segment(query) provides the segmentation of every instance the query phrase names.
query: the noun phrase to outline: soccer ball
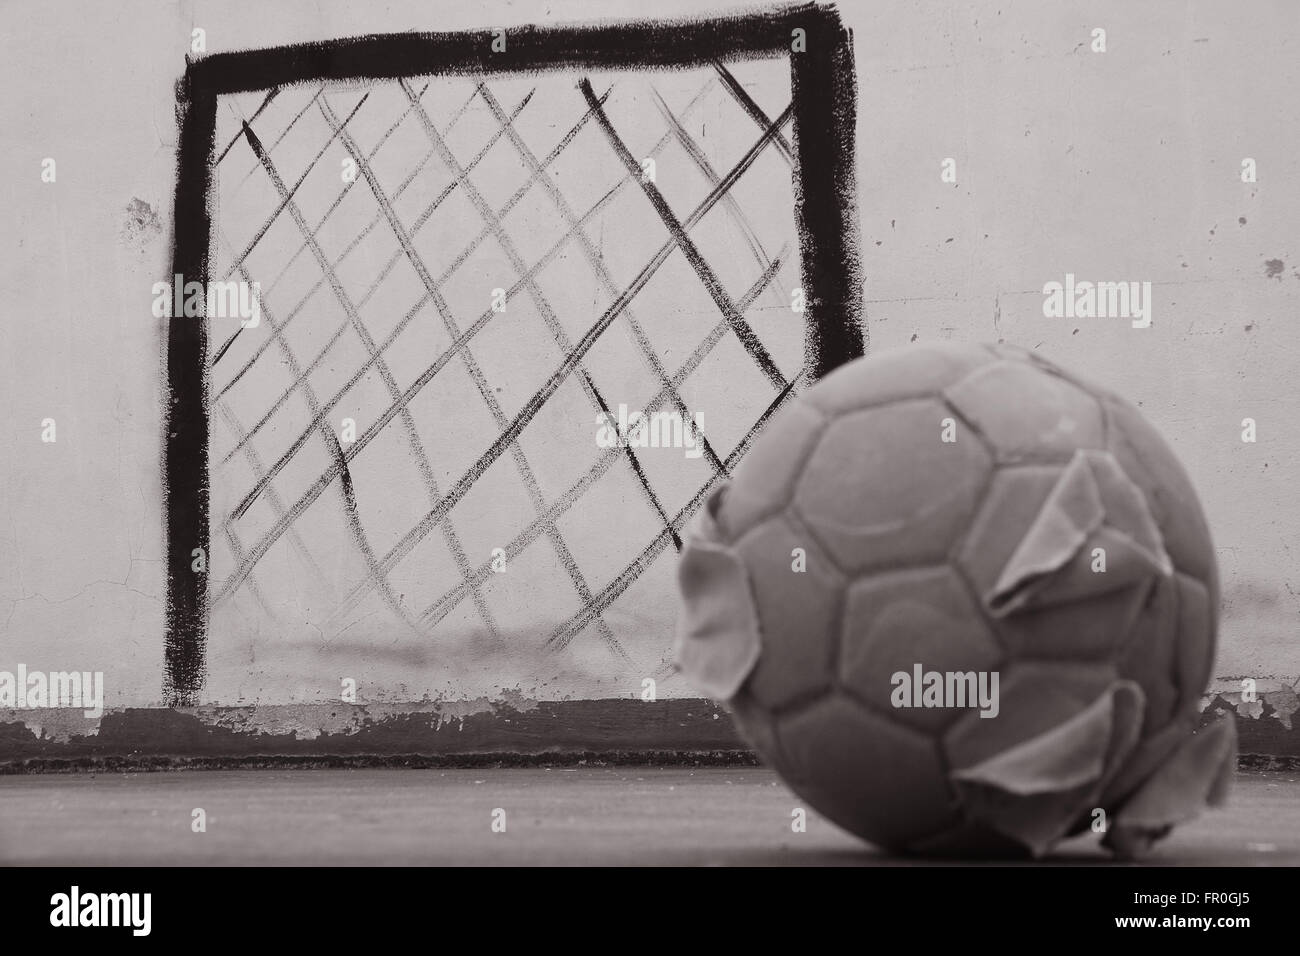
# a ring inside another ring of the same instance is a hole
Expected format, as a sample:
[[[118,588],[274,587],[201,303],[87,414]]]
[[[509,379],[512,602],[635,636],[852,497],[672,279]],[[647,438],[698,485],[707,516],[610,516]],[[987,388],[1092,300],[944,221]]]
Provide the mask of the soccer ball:
[[[1188,477],[1162,439],[1130,403],[1030,353],[1009,347],[951,343],[897,349],[848,363],[805,392],[773,418],[727,482],[711,492],[689,532],[678,569],[683,604],[677,642],[677,664],[700,689],[727,703],[745,737],[795,792],[830,820],[871,842],[893,850],[945,855],[1044,854],[1061,838],[1090,829],[1122,855],[1141,853],[1176,823],[1223,799],[1235,760],[1235,726],[1225,719],[1196,731],[1216,646],[1218,579],[1208,526]]]

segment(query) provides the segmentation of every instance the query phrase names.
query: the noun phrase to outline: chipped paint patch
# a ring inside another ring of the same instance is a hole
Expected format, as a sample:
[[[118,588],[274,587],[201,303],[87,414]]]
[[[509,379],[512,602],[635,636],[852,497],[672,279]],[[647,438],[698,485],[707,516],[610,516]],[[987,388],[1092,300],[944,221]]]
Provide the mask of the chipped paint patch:
[[[1257,719],[1263,715],[1264,709],[1264,702],[1258,699],[1249,701],[1241,700],[1237,704],[1235,709],[1238,715],[1253,719]]]
[[[1289,679],[1254,679],[1254,700],[1243,700],[1243,677],[1217,679],[1211,686],[1210,701],[1201,714],[1203,722],[1227,713],[1233,715],[1237,721],[1240,754],[1256,760],[1273,761],[1276,765],[1290,767],[1300,762],[1300,722],[1294,716],[1300,708],[1300,697],[1296,692],[1296,681]]]
[[[1247,699],[1241,678],[1220,678],[1211,685],[1210,692],[1202,702],[1202,712],[1211,703],[1218,701],[1232,708],[1237,715],[1252,720],[1274,718],[1287,730],[1293,730],[1292,716],[1300,707],[1300,697],[1296,691],[1297,681],[1276,678],[1254,679],[1254,690],[1253,699]]]
[[[204,706],[176,708],[171,712],[191,715],[208,727],[248,736],[285,737],[308,742],[323,737],[348,736],[393,719],[427,717],[426,724],[435,731],[448,724],[463,726],[467,719],[484,715],[500,717],[508,722],[511,714],[525,714],[537,709],[541,704],[512,689],[495,699],[483,697],[468,700],[426,701],[407,703],[250,705],[246,706]],[[22,728],[38,740],[65,744],[75,738],[98,735],[102,718],[86,718],[80,709],[59,708],[35,710],[0,709],[0,725]],[[135,708],[105,711],[105,717],[130,712]],[[0,759],[4,759],[4,747],[0,742]]]
[[[1293,687],[1285,686],[1283,688],[1265,695],[1264,700],[1274,711],[1278,719],[1288,730],[1293,729],[1292,716],[1300,707],[1300,699]]]
[[[101,718],[85,717],[82,708],[49,708],[34,710],[18,710],[11,708],[0,708],[0,726],[17,724],[22,726],[37,739],[53,742],[64,743],[78,736],[92,736],[98,733]],[[0,740],[0,756],[5,748]]]
[[[314,740],[323,735],[345,735],[357,733],[371,716],[366,706],[341,705],[324,710],[318,705],[285,705],[281,706],[253,706],[234,708],[192,708],[186,710],[212,726],[247,735],[280,736],[289,735],[296,740]]]
[[[419,721],[424,717],[433,731],[453,722],[462,726],[467,718],[483,715],[498,715],[510,711],[525,713],[536,708],[539,704],[513,691],[495,700],[484,697],[468,700],[404,703],[331,704],[267,705],[240,707],[207,707],[181,708],[184,712],[193,713],[206,723],[242,734],[278,736],[290,735],[296,740],[315,740],[319,738],[355,735],[366,729],[396,718]]]

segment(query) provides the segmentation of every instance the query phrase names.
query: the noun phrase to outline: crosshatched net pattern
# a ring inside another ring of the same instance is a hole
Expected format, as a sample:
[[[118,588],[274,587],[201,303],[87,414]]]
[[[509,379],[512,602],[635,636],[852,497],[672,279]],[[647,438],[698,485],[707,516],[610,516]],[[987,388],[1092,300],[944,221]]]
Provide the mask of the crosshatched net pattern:
[[[241,329],[237,319],[213,319],[209,363],[211,514],[210,596],[213,633],[249,635],[248,650],[300,641],[423,648],[427,660],[506,647],[516,673],[495,673],[500,682],[530,678],[542,656],[562,653],[579,673],[665,675],[675,606],[672,557],[680,530],[716,481],[727,474],[766,420],[803,382],[804,329],[790,302],[800,272],[794,219],[788,64],[758,61],[682,72],[479,79],[442,77],[280,89],[219,100],[211,279],[260,283],[261,325]],[[694,458],[680,448],[599,448],[596,415],[622,406],[697,419],[704,449]],[[504,572],[493,571],[494,548],[504,551]],[[503,290],[505,312],[491,308]]]

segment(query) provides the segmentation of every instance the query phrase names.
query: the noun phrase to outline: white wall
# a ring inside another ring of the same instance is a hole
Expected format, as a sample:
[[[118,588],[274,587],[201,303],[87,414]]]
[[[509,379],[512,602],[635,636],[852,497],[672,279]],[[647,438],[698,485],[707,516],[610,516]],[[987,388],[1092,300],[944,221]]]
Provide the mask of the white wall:
[[[1287,2],[1239,6],[1212,2],[1004,3],[847,3],[841,13],[855,32],[859,93],[859,192],[871,348],[942,337],[1007,340],[1042,352],[1138,402],[1187,463],[1210,515],[1224,578],[1224,632],[1216,674],[1293,678],[1300,672],[1295,581],[1300,548],[1295,487],[1300,251],[1293,236],[1300,213],[1300,125],[1292,91],[1300,81],[1300,25]],[[0,667],[105,670],[108,706],[157,704],[162,686],[161,324],[150,316],[150,285],[167,274],[175,140],[174,90],[193,25],[206,28],[209,52],[407,28],[450,29],[704,10],[714,4],[518,3],[356,4],[331,0],[271,14],[263,2],[49,4],[8,0],[0,49],[0,169],[7,229],[0,238],[0,402]],[[531,681],[484,666],[449,681],[432,649],[382,656],[375,641],[328,649],[295,643],[269,661],[225,648],[228,673],[244,667],[254,678],[213,693],[220,699],[272,703],[325,698],[338,674],[371,674],[371,698],[400,699],[441,692],[477,693],[502,684],[547,697],[636,691],[575,660]],[[1151,280],[1156,294],[1153,328],[1133,331],[1123,320],[1045,320],[1040,287],[1070,271],[1082,278]],[[127,207],[138,197],[160,214],[160,230],[129,230]],[[1240,160],[1257,159],[1259,183],[1240,182]],[[1241,419],[1257,419],[1259,443],[1239,441]],[[957,159],[958,184],[940,183],[940,161]],[[41,159],[57,160],[57,184],[40,182]],[[1107,53],[1089,50],[1092,28],[1107,29]],[[41,421],[57,419],[58,443],[41,443]]]

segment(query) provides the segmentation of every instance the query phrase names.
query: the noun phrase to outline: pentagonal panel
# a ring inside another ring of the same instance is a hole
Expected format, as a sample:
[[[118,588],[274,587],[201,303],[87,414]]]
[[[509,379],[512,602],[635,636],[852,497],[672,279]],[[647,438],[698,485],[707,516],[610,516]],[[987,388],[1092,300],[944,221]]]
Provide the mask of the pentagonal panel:
[[[826,423],[826,418],[801,397],[774,416],[737,466],[718,511],[718,520],[727,535],[733,539],[743,534],[760,521],[782,510],[790,499],[795,483]]]
[[[950,794],[935,740],[867,710],[837,693],[780,721],[777,734],[795,776],[795,788],[821,813],[845,829],[882,846],[897,847],[939,831],[955,822]]]
[[[999,674],[997,716],[985,718],[974,712],[963,715],[943,737],[950,766],[960,769],[973,766],[1012,747],[1055,728],[1078,714],[1099,697],[1116,678],[1115,669],[1108,664],[1086,664],[1022,661],[1005,666]]]
[[[759,525],[733,545],[747,569],[761,636],[761,653],[746,685],[758,703],[767,708],[778,708],[828,687],[831,679],[844,581],[827,556],[805,532],[796,529],[784,515]],[[802,549],[802,558],[797,557],[795,549]]]
[[[1176,574],[1178,589],[1178,641],[1177,645],[1179,701],[1179,708],[1182,713],[1195,714],[1201,695],[1205,692],[1212,668],[1215,647],[1216,619],[1214,608],[1210,601],[1207,588],[1186,574]]]
[[[944,422],[952,413],[941,401],[925,398],[846,414],[831,421],[797,485],[792,507],[845,571],[853,574],[881,568],[937,563],[944,560],[957,533],[970,521],[988,475],[992,459],[978,438],[957,425],[954,442],[944,441]]]
[[[1162,437],[1131,404],[1114,397],[1104,402],[1109,421],[1109,449],[1133,482],[1142,489],[1163,537],[1166,550],[1177,567],[1206,584],[1211,596],[1213,605],[1217,607],[1217,569],[1208,526],[1195,491],[1185,471]]]
[[[992,670],[998,664],[1001,651],[958,577],[947,565],[873,576],[854,582],[847,590],[841,640],[840,667],[843,682],[856,697],[883,711],[893,708],[894,676],[901,673],[910,680],[917,664],[925,671],[966,673]],[[961,707],[894,707],[895,720],[924,731],[937,731],[978,703],[972,699]]]
[[[994,362],[994,357],[978,345],[961,343],[945,342],[894,349],[854,361],[838,368],[806,393],[806,399],[828,413],[841,413],[897,400],[933,396],[963,378],[976,368]]]
[[[960,382],[945,390],[944,396],[993,446],[1000,462],[1031,460],[1066,461],[1079,448],[1101,448],[1105,439],[1100,406],[1092,397],[1075,385],[1032,364],[1018,361],[1001,361],[976,370]]]
[[[1117,664],[1120,677],[1136,681],[1143,689],[1146,699],[1143,729],[1143,736],[1149,736],[1164,726],[1173,715],[1177,701],[1178,604],[1177,585],[1172,575],[1157,582],[1125,640],[1125,645]]]

